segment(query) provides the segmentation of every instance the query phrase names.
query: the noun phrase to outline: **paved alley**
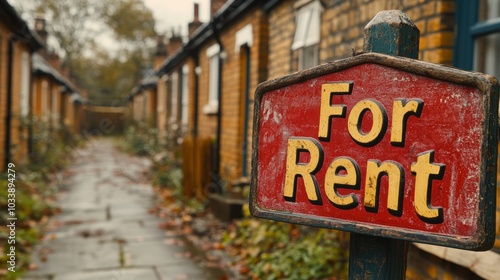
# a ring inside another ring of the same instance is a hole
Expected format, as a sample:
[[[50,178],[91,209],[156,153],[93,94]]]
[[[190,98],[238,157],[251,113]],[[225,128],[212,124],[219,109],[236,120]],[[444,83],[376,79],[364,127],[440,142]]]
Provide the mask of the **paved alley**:
[[[129,156],[115,149],[110,139],[90,140],[86,147],[75,151],[74,156],[62,180],[64,190],[59,199],[59,205],[62,210],[61,214],[52,217],[44,240],[37,246],[32,258],[35,268],[25,275],[24,280],[42,279],[47,280],[128,280],[207,279],[224,279],[224,273],[214,268],[204,267],[190,258],[192,252],[188,243],[178,242],[183,237],[158,228],[159,218],[147,213],[154,204],[154,194],[145,176],[150,164],[148,159]]]

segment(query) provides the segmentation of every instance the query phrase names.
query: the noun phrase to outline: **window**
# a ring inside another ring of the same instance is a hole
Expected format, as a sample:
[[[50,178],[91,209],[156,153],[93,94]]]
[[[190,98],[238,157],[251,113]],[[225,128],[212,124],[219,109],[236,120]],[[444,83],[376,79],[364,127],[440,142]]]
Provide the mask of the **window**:
[[[320,36],[321,14],[321,5],[318,0],[313,2],[302,7],[297,11],[295,35],[291,49],[298,52],[298,69],[301,70],[317,65],[319,62],[319,46]]]
[[[181,84],[181,124],[185,129],[188,125],[188,119],[189,111],[188,104],[189,100],[188,79],[189,71],[189,67],[188,65],[184,65],[182,69]]]
[[[29,103],[30,81],[30,58],[28,53],[23,51],[22,55],[21,68],[21,93],[20,97],[21,111],[21,116],[27,116],[29,112]]]
[[[480,0],[476,1],[464,0],[458,0],[456,4],[457,6],[457,26],[456,39],[454,51],[454,65],[465,70],[472,70],[481,72],[500,77],[500,2],[497,0]]]
[[[500,78],[500,26],[495,29],[495,28],[483,36],[476,38],[474,49],[474,70],[490,74]],[[497,0],[483,0],[479,2],[479,20],[484,25],[491,27],[495,24],[500,24],[500,2]]]
[[[240,139],[241,143],[241,156],[240,160],[241,164],[241,175],[244,177],[248,176],[248,150],[249,144],[248,137],[249,129],[248,125],[249,119],[249,107],[250,99],[249,101],[250,81],[251,65],[250,61],[251,49],[253,42],[252,24],[248,24],[244,27],[236,32],[235,41],[235,50],[240,56],[240,87],[241,91],[240,93],[242,97],[241,104],[240,117],[244,121],[242,122]]]
[[[158,83],[158,93],[157,112],[162,114],[165,109],[166,101],[166,90],[167,76],[165,75],[163,75]]]
[[[481,0],[477,1],[463,0],[458,0],[456,4],[457,6],[457,33],[454,51],[454,65],[465,70],[474,70],[490,74],[496,76],[500,76],[500,69],[499,67],[500,57],[497,53],[500,49],[500,2],[497,0]]]
[[[206,114],[213,114],[218,112],[219,106],[219,98],[218,94],[219,90],[219,67],[220,67],[219,63],[220,59],[219,57],[220,49],[219,45],[215,44],[208,48],[206,53],[209,60],[209,84],[208,103],[204,106],[203,111]]]

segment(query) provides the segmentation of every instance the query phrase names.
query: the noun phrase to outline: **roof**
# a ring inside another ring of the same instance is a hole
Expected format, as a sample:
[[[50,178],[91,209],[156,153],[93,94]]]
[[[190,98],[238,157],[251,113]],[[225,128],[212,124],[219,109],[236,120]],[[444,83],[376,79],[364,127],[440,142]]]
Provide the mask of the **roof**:
[[[32,56],[32,69],[33,73],[42,74],[48,75],[52,77],[60,84],[66,87],[69,91],[74,92],[76,92],[76,87],[67,78],[62,75],[45,60],[40,54],[36,53],[35,52]]]
[[[34,51],[43,47],[43,44],[40,38],[30,29],[25,21],[21,17],[13,7],[5,0],[0,0],[0,20],[5,21],[11,29],[13,33],[17,35],[17,39],[21,38],[26,40],[31,49]]]
[[[160,65],[159,69],[156,73],[156,75],[160,76],[170,71],[174,67],[176,66],[192,53],[198,49],[201,45],[210,39],[215,37],[216,33],[224,27],[230,22],[245,12],[255,4],[261,2],[257,0],[228,0],[214,15],[209,23],[205,23],[198,28],[186,44],[174,54],[169,57]]]
[[[158,76],[156,76],[155,70],[151,68],[146,70],[145,70],[143,75],[143,79],[141,80],[141,84],[140,84],[143,88],[156,87],[158,80]]]
[[[154,69],[151,68],[149,69],[144,70],[143,74],[143,78],[140,83],[140,85],[134,87],[131,91],[127,99],[131,100],[139,93],[144,89],[147,89],[156,88],[158,80],[158,76],[156,76],[156,73]]]

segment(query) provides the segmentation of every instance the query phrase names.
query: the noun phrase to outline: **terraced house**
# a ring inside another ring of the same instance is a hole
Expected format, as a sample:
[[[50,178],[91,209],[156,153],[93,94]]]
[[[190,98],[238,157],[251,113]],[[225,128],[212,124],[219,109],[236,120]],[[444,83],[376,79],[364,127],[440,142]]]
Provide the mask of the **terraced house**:
[[[48,142],[41,135],[47,131],[65,139],[82,131],[85,115],[83,107],[85,100],[79,92],[80,90],[70,80],[67,73],[63,73],[58,56],[52,52],[48,52],[46,45],[47,33],[45,29],[45,20],[40,18],[35,21],[35,31],[31,30],[12,7],[4,0],[0,0],[0,116],[2,120],[0,124],[0,169],[4,170],[6,165],[10,162],[19,165],[26,163],[29,158],[35,156],[40,152],[37,148],[35,143]],[[39,129],[47,130],[42,133]]]
[[[249,181],[253,104],[253,93],[259,83],[334,60],[348,57],[363,50],[364,26],[381,10],[401,10],[409,16],[420,30],[420,60],[487,73],[496,76],[500,76],[499,62],[500,2],[493,0],[409,0],[395,1],[373,0],[296,0],[247,1],[232,0],[227,1],[212,1],[212,13],[210,22],[199,25],[195,31],[191,30],[186,41],[169,54],[157,69],[158,82],[157,115],[157,124],[169,134],[173,128],[183,128],[185,139],[184,163],[191,164],[184,183],[187,195],[200,194],[211,181],[214,186],[224,181],[227,186]],[[491,264],[500,262],[500,208],[497,207],[497,239],[494,249],[487,252],[476,253],[417,244],[411,246],[407,279],[465,279],[482,277],[492,279],[500,277],[499,267]],[[202,141],[211,141],[213,149],[200,148]],[[205,157],[194,157],[201,151],[207,151]],[[497,198],[500,193],[497,186]]]
[[[46,21],[42,18],[36,18],[35,23],[35,30],[42,42],[44,46],[40,51],[34,54],[32,59],[33,71],[33,76],[32,85],[33,89],[32,102],[32,115],[35,121],[45,123],[53,130],[65,130],[61,133],[70,133],[77,134],[83,129],[82,124],[84,117],[83,106],[85,101],[75,84],[68,78],[68,73],[63,74],[64,70],[61,66],[59,57],[56,53],[48,51],[46,44],[48,34],[46,30]]]
[[[31,77],[31,59],[33,52],[41,48],[42,44],[39,38],[31,31],[27,25],[12,7],[4,0],[0,1],[0,119],[0,169],[3,171],[9,162],[20,164],[26,160],[28,153],[28,130],[21,130],[21,123],[27,119],[30,113]]]

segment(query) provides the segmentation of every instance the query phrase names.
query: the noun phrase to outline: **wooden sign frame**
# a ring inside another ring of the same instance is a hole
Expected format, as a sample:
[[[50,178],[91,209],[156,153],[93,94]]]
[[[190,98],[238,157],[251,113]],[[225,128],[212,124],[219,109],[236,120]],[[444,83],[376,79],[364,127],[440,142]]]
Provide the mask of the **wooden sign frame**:
[[[483,74],[465,71],[412,59],[375,53],[363,54],[325,64],[280,78],[264,82],[257,87],[255,94],[251,189],[250,200],[250,209],[252,214],[257,217],[292,223],[335,229],[356,233],[431,244],[471,250],[487,250],[493,246],[495,235],[496,184],[498,127],[498,82],[494,77]],[[480,167],[479,192],[479,203],[477,217],[477,232],[465,238],[461,236],[453,236],[430,232],[420,232],[415,230],[371,224],[360,223],[355,220],[342,220],[305,214],[300,212],[281,211],[270,207],[266,208],[260,207],[258,198],[260,188],[283,188],[281,183],[274,185],[261,185],[259,179],[259,160],[261,133],[260,129],[263,106],[262,99],[268,92],[311,80],[330,74],[341,71],[364,64],[375,64],[433,79],[466,86],[474,87],[482,93],[482,107],[485,118],[481,128],[483,134],[481,146],[481,161],[476,164]]]

